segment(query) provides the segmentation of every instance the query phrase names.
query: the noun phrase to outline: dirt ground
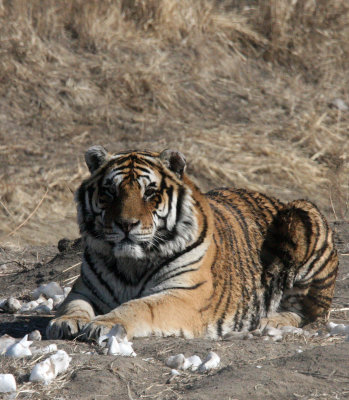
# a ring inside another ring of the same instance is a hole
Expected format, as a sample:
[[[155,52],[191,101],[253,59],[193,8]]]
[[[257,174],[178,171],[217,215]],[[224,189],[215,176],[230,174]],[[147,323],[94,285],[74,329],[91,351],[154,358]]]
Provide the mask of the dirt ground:
[[[316,324],[305,328],[310,331],[323,331],[318,337],[311,338],[288,336],[280,342],[265,341],[263,337],[251,339],[201,340],[187,340],[180,338],[156,338],[134,339],[135,358],[103,355],[102,349],[95,345],[73,341],[55,341],[60,349],[65,349],[72,358],[69,370],[48,386],[28,383],[29,372],[39,357],[15,361],[0,356],[0,372],[15,374],[18,386],[18,399],[171,399],[237,399],[241,400],[262,399],[349,399],[348,351],[349,345],[341,336],[325,337],[325,326]],[[13,296],[27,301],[31,290],[43,283],[57,281],[64,287],[78,274],[81,251],[79,241],[59,246],[62,251],[58,252],[56,246],[30,247],[21,252],[8,248],[0,248],[0,264],[8,267],[1,277],[0,292],[2,297]],[[330,320],[349,324],[349,222],[337,222],[331,225],[336,233],[336,240],[340,256],[340,267]],[[205,374],[184,371],[174,379],[170,379],[170,370],[164,362],[168,356],[182,353],[186,356],[197,354],[203,359],[209,351],[214,351],[222,358],[219,368]],[[46,325],[51,317],[13,315],[2,313],[0,317],[0,335],[6,333],[19,338],[37,328],[44,335]],[[51,342],[45,340],[34,345],[43,346]]]

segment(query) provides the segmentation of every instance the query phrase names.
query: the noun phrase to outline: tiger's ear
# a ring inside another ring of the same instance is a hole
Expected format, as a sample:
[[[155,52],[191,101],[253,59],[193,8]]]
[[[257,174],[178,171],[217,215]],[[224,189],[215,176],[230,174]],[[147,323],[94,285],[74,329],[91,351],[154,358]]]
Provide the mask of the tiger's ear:
[[[160,153],[160,157],[161,161],[165,164],[166,167],[175,173],[181,178],[182,178],[186,165],[186,160],[184,155],[180,152],[168,149],[166,149]]]
[[[86,152],[85,155],[85,160],[91,174],[93,174],[107,159],[108,154],[107,151],[101,146],[98,145],[90,147]]]

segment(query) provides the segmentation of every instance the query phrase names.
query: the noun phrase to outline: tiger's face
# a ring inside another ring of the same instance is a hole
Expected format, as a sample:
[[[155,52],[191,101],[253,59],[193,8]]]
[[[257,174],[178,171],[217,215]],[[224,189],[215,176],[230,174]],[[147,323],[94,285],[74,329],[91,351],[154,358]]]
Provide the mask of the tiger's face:
[[[91,177],[85,180],[77,192],[78,212],[81,232],[91,240],[106,243],[111,247],[115,257],[125,257],[137,259],[141,259],[159,252],[168,254],[179,249],[192,239],[196,228],[196,224],[190,189],[184,184],[182,179],[185,166],[185,159],[181,153],[168,150],[161,153],[139,152],[135,151],[110,155],[100,146],[94,146],[87,151],[85,158],[91,173]]]

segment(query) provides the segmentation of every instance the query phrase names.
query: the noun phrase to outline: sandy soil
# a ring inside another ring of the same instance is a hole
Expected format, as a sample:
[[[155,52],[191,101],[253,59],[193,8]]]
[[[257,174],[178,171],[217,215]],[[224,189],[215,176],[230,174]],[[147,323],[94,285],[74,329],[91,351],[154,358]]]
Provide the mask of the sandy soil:
[[[230,339],[217,341],[205,340],[187,340],[179,338],[156,338],[134,339],[134,347],[137,357],[131,358],[104,355],[102,349],[92,343],[56,341],[59,349],[64,349],[73,357],[69,371],[48,386],[28,383],[29,374],[38,357],[15,361],[0,356],[0,370],[5,373],[14,373],[19,387],[17,399],[200,399],[340,399],[349,397],[348,356],[349,343],[344,341],[344,337],[327,337],[323,334],[313,338],[288,336],[278,343],[259,338],[249,339]],[[13,295],[26,301],[29,292],[44,282],[56,281],[65,286],[78,274],[81,250],[79,241],[60,244],[61,253],[54,246],[42,247],[30,247],[20,253],[13,249],[2,248],[0,255],[1,266],[7,266],[7,272],[2,272],[0,288],[3,297]],[[336,233],[336,240],[340,256],[340,268],[330,321],[349,323],[348,309],[349,305],[348,289],[349,285],[349,223],[337,222],[332,225]],[[213,349],[222,359],[218,369],[205,374],[184,371],[174,379],[170,379],[170,370],[164,362],[168,356],[182,353],[188,356],[196,354],[203,358]],[[23,316],[1,313],[0,318],[0,334],[6,333],[18,338],[38,328],[44,336],[45,328],[51,316]],[[326,330],[322,324],[315,324],[305,328],[310,331]],[[44,340],[34,345],[43,346],[49,343]]]

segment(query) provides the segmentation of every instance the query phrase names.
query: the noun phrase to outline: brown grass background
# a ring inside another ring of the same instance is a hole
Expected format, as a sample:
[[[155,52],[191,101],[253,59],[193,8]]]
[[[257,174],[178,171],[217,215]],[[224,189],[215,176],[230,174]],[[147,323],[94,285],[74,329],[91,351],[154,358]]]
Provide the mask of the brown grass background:
[[[73,192],[87,172],[83,162],[84,151],[92,144],[100,144],[113,151],[129,148],[160,150],[166,147],[176,148],[184,152],[188,161],[188,171],[205,190],[215,186],[232,185],[260,190],[286,200],[302,196],[315,201],[331,220],[346,218],[348,187],[349,111],[342,111],[331,105],[338,98],[349,104],[349,4],[347,0],[118,0],[0,0],[0,240],[2,244],[55,243],[60,237],[77,237]]]

